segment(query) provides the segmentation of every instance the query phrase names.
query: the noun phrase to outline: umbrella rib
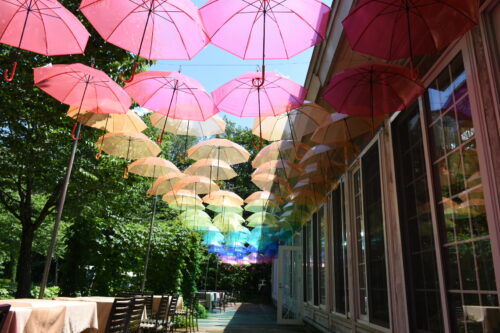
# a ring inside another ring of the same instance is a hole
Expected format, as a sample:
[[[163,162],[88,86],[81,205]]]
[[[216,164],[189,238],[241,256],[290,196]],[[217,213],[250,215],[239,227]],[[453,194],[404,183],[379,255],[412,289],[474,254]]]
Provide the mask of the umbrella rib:
[[[21,9],[23,9],[23,4],[20,4],[17,9],[13,14],[5,26],[6,28],[0,36],[0,38],[3,38],[4,35],[8,29],[7,29],[14,19],[16,15],[22,12]],[[13,5],[15,5],[14,3]]]
[[[236,12],[231,15],[230,16],[227,20],[218,27],[214,33],[210,36],[208,37],[212,38],[224,27],[225,27],[227,23],[233,19],[235,17],[240,14],[245,14],[241,12],[246,8],[250,7],[254,7],[258,9],[258,8],[252,4],[248,3],[249,2],[243,1],[248,4],[247,6]],[[207,6],[208,6],[215,3],[216,2],[212,2],[212,3],[205,5],[201,8],[200,7],[200,11]]]
[[[115,32],[119,27],[119,26],[123,24],[125,20],[129,18],[129,16],[133,14],[138,8],[142,7],[142,5],[146,3],[144,1],[142,4],[138,4],[134,2],[129,0],[131,2],[134,4],[138,5],[125,15],[123,17],[115,26],[109,34],[109,35],[104,38],[107,42]],[[96,0],[92,5],[96,3],[102,1],[100,0]]]
[[[250,95],[253,91],[254,90],[249,90],[249,91],[246,97],[245,101],[243,105],[240,113],[240,117],[244,116],[243,115],[244,110],[246,106],[246,105],[248,102]]]
[[[80,51],[83,53],[85,50],[85,45],[82,47],[79,43],[77,38],[73,32],[73,30],[69,28],[66,21],[61,18],[54,10],[56,8],[46,8],[48,9],[56,15],[57,15],[57,19],[58,17],[62,22],[65,25],[80,48]],[[61,7],[57,7],[60,8],[64,8],[62,5]],[[36,0],[35,4],[35,6],[37,2]],[[41,16],[43,16],[42,14]],[[37,7],[38,9],[38,6]],[[42,20],[43,22],[43,19]]]
[[[278,30],[279,31],[279,35],[282,42],[284,51],[285,51],[286,57],[288,59],[290,58],[288,52],[284,38],[279,24],[276,16],[271,7],[269,10],[273,16]],[[283,0],[281,4],[286,1],[287,0]]]
[[[187,55],[189,60],[193,59],[188,51],[184,38],[179,29],[177,25],[171,16],[168,12],[166,12],[167,16],[172,20],[172,24],[176,30],[180,38],[185,51]]]
[[[257,11],[250,29],[249,32],[246,44],[244,54],[243,52],[243,57],[245,60],[247,54],[254,27],[255,27],[256,23],[259,18],[259,14],[261,13],[263,18],[264,14],[265,15],[261,10],[262,7],[259,7],[259,10]],[[265,33],[265,30],[263,30],[263,33]],[[262,51],[265,53],[265,50]]]
[[[456,7],[454,7],[442,0],[433,0],[443,5],[444,6],[448,7],[452,10],[456,11],[457,12],[466,18],[474,23],[477,23],[476,20],[475,20],[461,10],[460,10]]]
[[[314,27],[310,25],[310,23],[306,20],[299,14],[292,9],[291,9],[282,3],[280,4],[282,5],[289,10],[290,10],[290,12],[294,14],[298,17],[308,26],[319,36],[322,38],[320,39],[324,39],[324,38],[321,33],[318,32]],[[321,5],[323,6],[324,4],[322,3]]]

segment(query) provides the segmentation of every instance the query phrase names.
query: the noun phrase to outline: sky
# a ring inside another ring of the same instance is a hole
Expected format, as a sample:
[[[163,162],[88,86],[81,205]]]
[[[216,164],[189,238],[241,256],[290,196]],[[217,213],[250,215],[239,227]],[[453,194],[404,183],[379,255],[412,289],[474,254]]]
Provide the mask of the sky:
[[[262,61],[243,60],[229,53],[210,44],[203,50],[191,61],[159,61],[149,70],[176,71],[181,70],[182,73],[198,80],[205,88],[209,92],[211,92],[220,86],[246,72],[254,72],[261,65]],[[310,61],[312,54],[313,48],[311,48],[289,60],[266,60],[266,71],[271,71],[276,72],[302,85],[304,84]],[[240,126],[252,128],[254,119],[249,117],[241,118],[221,112],[221,116],[227,116],[229,120],[236,122]],[[195,0],[193,1],[199,8],[207,1],[205,0]]]

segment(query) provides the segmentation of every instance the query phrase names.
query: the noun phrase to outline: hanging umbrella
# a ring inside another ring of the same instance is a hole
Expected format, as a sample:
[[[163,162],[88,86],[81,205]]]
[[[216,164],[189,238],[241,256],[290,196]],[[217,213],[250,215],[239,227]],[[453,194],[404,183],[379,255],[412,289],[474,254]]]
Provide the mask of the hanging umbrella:
[[[252,227],[261,226],[273,226],[277,224],[278,223],[278,219],[273,215],[269,213],[265,212],[259,212],[253,214],[247,218],[248,223],[249,222],[248,226]]]
[[[311,168],[307,169],[307,166],[313,163],[318,163],[312,168],[320,167],[326,165],[331,170],[339,169],[340,170],[345,170],[347,166],[346,165],[342,156],[343,155],[339,156],[339,153],[342,154],[342,148],[335,149],[330,146],[326,145],[316,145],[309,150],[303,157],[299,163],[304,169],[303,175],[311,172]]]
[[[358,137],[370,132],[373,128],[377,128],[387,118],[386,115],[380,115],[373,118],[365,117],[350,117],[345,114],[337,113],[333,113],[322,125],[315,130],[311,138],[311,141],[323,144],[329,144],[331,145],[341,143],[349,142]]]
[[[306,144],[301,142],[289,140],[279,140],[281,141],[276,141],[266,146],[261,150],[256,155],[252,162],[252,167],[256,168],[263,164],[272,160],[284,160],[293,161],[301,158],[308,151],[310,147]]]
[[[226,123],[220,116],[216,114],[204,121],[186,120],[167,117],[159,113],[154,113],[149,117],[153,126],[161,130],[164,130],[173,134],[178,135],[190,136],[207,137],[225,133]]]
[[[252,132],[255,135],[259,135],[259,129],[262,128],[262,137],[268,141],[289,140],[300,142],[304,136],[310,134],[325,122],[330,115],[330,113],[322,107],[314,103],[309,102],[300,107],[274,117],[264,117],[255,119]]]
[[[414,72],[407,68],[399,66],[379,63],[369,63],[359,67],[346,70],[334,76],[325,91],[324,96],[325,100],[333,106],[338,112],[358,116],[366,116],[374,118],[379,115],[391,113],[404,110],[412,104],[425,90],[422,84],[417,80]]]
[[[235,164],[244,163],[248,161],[250,154],[244,147],[226,139],[217,138],[199,142],[188,150],[188,156],[192,159],[196,160],[205,159],[215,159],[224,161],[231,165]]]
[[[214,189],[215,191],[219,190],[219,186],[209,179],[209,178],[201,176],[186,176],[177,182],[174,186],[173,190],[176,191],[183,190],[187,190],[197,194],[202,194],[209,193],[210,189]]]
[[[212,159],[200,159],[188,167],[184,172],[189,175],[194,175],[207,177],[211,177],[211,176],[216,174],[215,181],[232,179],[237,176],[236,172],[233,170],[229,164],[222,160]]]
[[[96,113],[126,113],[130,106],[131,100],[122,88],[113,81],[103,72],[81,64],[74,64],[70,65],[53,65],[45,67],[39,67],[34,69],[34,82],[36,86],[61,102],[73,106],[78,106],[78,110],[89,110]],[[52,257],[56,242],[57,232],[62,216],[67,190],[72,171],[81,129],[81,123],[75,123],[72,133],[73,143],[65,178],[59,199],[56,218],[54,224],[54,230],[48,252],[41,284],[39,297],[43,297],[49,273]]]
[[[330,160],[322,160],[316,162],[310,163],[305,166],[301,175],[300,179],[310,178],[318,176],[322,176],[325,182],[333,182],[342,175],[345,171],[347,165],[341,164],[332,164]]]
[[[133,79],[138,63],[138,56],[151,60],[190,60],[208,44],[209,40],[204,29],[197,7],[189,0],[149,1],[143,0],[138,2],[134,0],[83,0],[79,8],[104,40],[137,55],[133,66],[131,79]]]
[[[264,174],[269,173],[275,173],[284,177],[287,179],[296,177],[300,175],[303,169],[298,164],[291,162],[283,160],[273,160],[260,165],[257,169],[255,169],[252,175]]]
[[[302,178],[293,187],[294,191],[308,190],[320,193],[327,193],[332,189],[333,183],[325,180],[325,176],[317,175],[315,176]]]
[[[165,194],[161,199],[166,202],[170,205],[172,205],[177,208],[180,208],[188,206],[193,207],[199,207],[204,206],[200,197],[191,191],[187,190],[174,190]]]
[[[214,191],[206,195],[203,199],[204,202],[208,204],[213,206],[226,207],[241,207],[244,203],[243,199],[233,192],[220,190],[218,191]]]
[[[268,191],[256,191],[247,197],[244,202],[248,204],[257,200],[273,201],[278,202],[282,202],[283,199],[276,195]]]
[[[267,211],[268,212],[272,212],[274,213],[279,211],[280,209],[279,204],[275,201],[261,199],[257,199],[257,200],[250,201],[250,202],[246,204],[244,210],[250,212],[254,212],[254,213]]]
[[[219,110],[225,112],[241,117],[253,117],[276,116],[299,107],[303,104],[307,93],[306,89],[298,84],[278,74],[270,72],[266,74],[266,81],[258,83],[262,76],[258,73],[246,73],[216,89],[212,94],[215,102]],[[259,136],[262,141],[262,127],[259,125]],[[262,148],[262,142],[259,144]]]
[[[98,139],[97,144],[101,144],[103,151],[111,155],[127,159],[135,160],[146,157],[156,156],[161,152],[161,148],[144,134],[140,133],[109,133],[102,136]]]
[[[155,180],[155,181],[147,192],[149,197],[150,196],[164,194],[173,190],[174,185],[181,179],[186,175],[180,172],[171,172],[164,175]]]
[[[241,231],[245,229],[242,225],[246,220],[238,214],[234,213],[228,213],[224,212],[215,216],[213,219],[213,224],[220,229],[220,231],[224,233],[235,232]]]
[[[84,53],[89,36],[88,32],[78,19],[68,10],[55,0],[17,1],[2,0],[0,3],[0,43],[6,44],[14,47],[49,56]],[[10,70],[5,68],[4,73],[4,79],[9,82],[13,80],[15,75],[19,56],[19,51]]]
[[[171,162],[162,158],[156,157],[145,157],[137,160],[129,165],[128,168],[129,172],[143,176],[157,178],[166,175],[170,173],[180,173],[177,167]]]
[[[313,206],[318,206],[323,203],[326,202],[326,198],[323,194],[309,190],[300,190],[302,191],[297,191],[292,193],[289,198],[291,201],[298,205]]]
[[[212,223],[211,222],[211,218],[208,214],[203,211],[195,210],[190,210],[179,214],[177,218],[181,221],[199,221],[197,222],[204,221]]]
[[[241,215],[243,214],[243,208],[240,206],[229,206],[231,207],[224,206],[208,205],[206,208],[209,210],[214,212],[217,213],[229,212],[234,213]]]
[[[285,189],[287,191],[291,190],[290,189],[290,185],[287,180],[284,179],[274,174],[269,174],[265,173],[261,174],[251,175],[251,181],[260,189],[264,191],[271,191],[272,188],[275,183],[279,185],[280,187]]]
[[[344,30],[353,49],[357,51],[388,60],[395,60],[403,58],[409,58],[434,53],[443,49],[468,31],[477,24],[479,17],[479,1],[457,0],[442,0],[438,1],[418,0],[361,0],[349,15],[343,22]]]
[[[128,110],[126,114],[119,113],[109,114],[102,114],[86,111],[78,111],[78,108],[73,106],[68,109],[67,115],[82,124],[91,127],[108,132],[142,132],[147,129],[147,125],[142,120],[133,110]]]

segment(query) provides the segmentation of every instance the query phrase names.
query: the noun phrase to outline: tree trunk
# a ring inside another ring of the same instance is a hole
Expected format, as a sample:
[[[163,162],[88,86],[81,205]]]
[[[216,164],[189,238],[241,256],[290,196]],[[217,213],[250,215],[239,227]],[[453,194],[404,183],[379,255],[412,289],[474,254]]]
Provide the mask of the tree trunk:
[[[23,223],[21,238],[21,243],[19,257],[18,261],[17,278],[17,285],[16,298],[31,298],[32,266],[32,247],[34,235],[34,228],[29,221],[28,223]]]

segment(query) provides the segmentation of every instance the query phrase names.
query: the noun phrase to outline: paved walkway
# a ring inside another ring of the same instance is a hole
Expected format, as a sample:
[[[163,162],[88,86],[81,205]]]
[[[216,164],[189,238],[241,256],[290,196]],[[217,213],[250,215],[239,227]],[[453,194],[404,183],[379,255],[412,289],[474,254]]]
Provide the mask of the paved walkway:
[[[301,333],[310,332],[302,326],[276,325],[276,313],[275,308],[267,305],[243,303],[237,303],[236,305],[227,307],[225,312],[220,313],[218,310],[209,314],[209,318],[199,320],[200,333]]]

